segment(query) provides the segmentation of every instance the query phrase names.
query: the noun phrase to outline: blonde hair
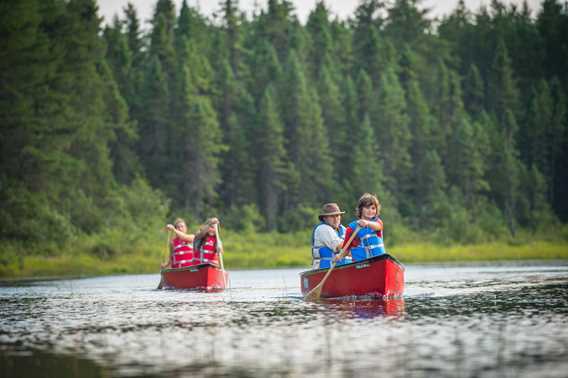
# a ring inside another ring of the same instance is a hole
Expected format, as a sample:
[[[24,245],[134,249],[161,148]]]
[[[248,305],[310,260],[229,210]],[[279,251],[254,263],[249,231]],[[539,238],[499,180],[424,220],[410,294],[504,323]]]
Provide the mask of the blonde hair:
[[[177,228],[177,225],[181,223],[182,223],[186,224],[187,227],[187,224],[184,219],[182,218],[176,218],[174,222],[174,227]]]
[[[377,215],[380,215],[381,205],[376,195],[369,193],[364,193],[359,199],[356,211],[357,218],[361,218],[362,214],[362,209],[368,207],[372,205],[375,205],[377,209]]]

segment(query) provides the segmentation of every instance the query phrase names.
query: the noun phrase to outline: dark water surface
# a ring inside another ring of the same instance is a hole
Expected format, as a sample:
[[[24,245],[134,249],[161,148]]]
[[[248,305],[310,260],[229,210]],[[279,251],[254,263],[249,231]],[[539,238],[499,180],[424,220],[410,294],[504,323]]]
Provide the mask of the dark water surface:
[[[298,269],[243,271],[231,271],[231,290],[215,294],[156,290],[159,275],[120,276],[87,279],[46,281],[0,286],[0,377],[108,377],[112,376],[161,377],[269,377],[335,376],[348,377],[384,376],[393,377],[568,377],[568,262],[544,263],[534,262],[521,264],[407,266],[405,297],[399,301],[338,301],[323,303],[305,303],[300,295]]]

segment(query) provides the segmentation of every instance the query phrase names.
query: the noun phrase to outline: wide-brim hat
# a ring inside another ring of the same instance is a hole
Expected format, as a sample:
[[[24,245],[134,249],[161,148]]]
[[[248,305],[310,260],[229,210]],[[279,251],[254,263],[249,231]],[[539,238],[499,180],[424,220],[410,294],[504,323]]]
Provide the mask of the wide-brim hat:
[[[346,212],[342,211],[336,203],[327,203],[323,205],[321,210],[319,216],[320,221],[323,217],[327,216],[340,215],[345,213]]]

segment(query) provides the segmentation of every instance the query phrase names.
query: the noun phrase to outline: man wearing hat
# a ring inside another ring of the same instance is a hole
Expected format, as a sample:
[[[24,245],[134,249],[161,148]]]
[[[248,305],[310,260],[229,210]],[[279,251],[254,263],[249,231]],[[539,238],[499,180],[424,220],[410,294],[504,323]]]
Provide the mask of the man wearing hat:
[[[344,214],[336,203],[327,203],[322,206],[319,216],[320,223],[315,226],[312,233],[312,245],[313,269],[322,269],[330,267],[334,258],[344,241],[345,228],[341,223],[341,214]],[[344,263],[347,261],[339,261],[338,263]]]

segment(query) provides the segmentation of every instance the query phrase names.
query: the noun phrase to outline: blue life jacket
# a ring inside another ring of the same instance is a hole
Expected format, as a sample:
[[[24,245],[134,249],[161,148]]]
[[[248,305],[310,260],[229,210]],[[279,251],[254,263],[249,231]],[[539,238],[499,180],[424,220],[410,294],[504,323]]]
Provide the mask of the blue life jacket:
[[[319,222],[321,223],[315,225],[313,229],[311,238],[312,250],[312,256],[314,260],[319,260],[319,269],[327,268],[331,267],[335,253],[332,249],[326,246],[315,246],[315,233],[317,228],[323,225],[331,226],[324,222]],[[339,229],[337,230],[337,234],[341,239],[345,234],[346,229],[343,225],[339,225]],[[338,265],[344,264],[352,262],[350,258],[343,258],[337,262],[337,266]]]
[[[351,254],[354,261],[358,261],[381,255],[385,253],[384,243],[382,238],[378,236],[377,232],[368,227],[359,229],[357,236],[360,240],[359,246],[351,248]],[[349,226],[353,231],[357,226],[357,219],[349,224]]]

